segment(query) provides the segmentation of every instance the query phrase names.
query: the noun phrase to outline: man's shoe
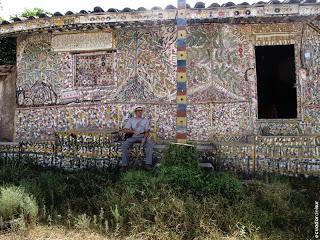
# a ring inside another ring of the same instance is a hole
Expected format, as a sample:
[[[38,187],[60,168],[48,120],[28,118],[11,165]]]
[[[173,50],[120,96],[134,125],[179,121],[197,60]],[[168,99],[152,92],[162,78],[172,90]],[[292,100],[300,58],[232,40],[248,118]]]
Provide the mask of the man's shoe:
[[[148,171],[152,171],[153,169],[152,165],[148,164],[145,164],[144,167],[145,170]]]

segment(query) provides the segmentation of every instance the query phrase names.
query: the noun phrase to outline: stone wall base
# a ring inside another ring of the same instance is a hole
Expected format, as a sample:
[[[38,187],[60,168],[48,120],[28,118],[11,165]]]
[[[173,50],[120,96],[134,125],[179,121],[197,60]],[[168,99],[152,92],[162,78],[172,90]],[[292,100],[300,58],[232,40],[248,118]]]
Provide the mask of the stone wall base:
[[[276,173],[288,175],[307,175],[320,176],[320,136],[256,136],[253,142],[247,143],[219,143],[203,145],[198,145],[199,157],[199,162],[210,162],[214,164],[215,169],[249,173],[261,172],[262,173]],[[5,160],[17,160],[36,164],[46,167],[60,168],[70,170],[93,168],[115,168],[120,166],[121,160],[120,142],[115,142],[109,141],[101,142],[101,139],[95,139],[98,141],[89,143],[71,142],[65,143],[57,142],[35,142],[5,143],[0,144],[0,159]],[[131,163],[132,167],[139,167],[144,162],[144,150],[139,144],[135,144],[131,151]],[[156,145],[154,153],[154,162],[161,161],[165,145]]]

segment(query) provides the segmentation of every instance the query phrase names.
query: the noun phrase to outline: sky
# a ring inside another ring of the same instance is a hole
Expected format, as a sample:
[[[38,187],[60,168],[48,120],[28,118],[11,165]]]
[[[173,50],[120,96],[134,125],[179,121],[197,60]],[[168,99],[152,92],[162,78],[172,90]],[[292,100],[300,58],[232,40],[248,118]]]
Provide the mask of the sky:
[[[10,15],[20,14],[25,8],[31,9],[37,7],[49,12],[53,13],[57,11],[64,13],[70,10],[75,13],[81,10],[93,11],[94,6],[101,6],[105,11],[111,8],[123,9],[125,7],[129,7],[135,9],[142,6],[148,9],[155,6],[159,6],[163,8],[170,4],[177,6],[177,0],[116,0],[112,1],[108,0],[0,0],[0,16],[8,21]],[[220,4],[225,3],[231,1],[235,3],[240,3],[245,1],[251,4],[260,0],[200,0],[204,2],[208,7],[211,3],[216,2]],[[199,0],[187,0],[187,2],[192,8]]]

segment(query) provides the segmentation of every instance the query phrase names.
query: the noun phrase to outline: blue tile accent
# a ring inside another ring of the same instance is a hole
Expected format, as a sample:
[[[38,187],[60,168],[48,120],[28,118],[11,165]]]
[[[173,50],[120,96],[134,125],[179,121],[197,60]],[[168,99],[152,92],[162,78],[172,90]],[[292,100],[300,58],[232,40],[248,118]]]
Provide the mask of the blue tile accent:
[[[186,67],[186,60],[177,60],[177,66],[180,67]]]
[[[187,89],[187,85],[186,82],[177,82],[177,89],[180,90],[186,90]]]
[[[183,46],[186,45],[187,42],[185,38],[181,39],[179,39],[178,38],[177,43],[178,48],[179,46]]]
[[[186,26],[187,22],[186,19],[177,19],[177,25],[180,26]]]
[[[177,107],[177,111],[186,111],[187,109],[187,105],[185,104],[178,104]]]
[[[183,126],[176,126],[176,131],[179,133],[187,133],[187,127]]]

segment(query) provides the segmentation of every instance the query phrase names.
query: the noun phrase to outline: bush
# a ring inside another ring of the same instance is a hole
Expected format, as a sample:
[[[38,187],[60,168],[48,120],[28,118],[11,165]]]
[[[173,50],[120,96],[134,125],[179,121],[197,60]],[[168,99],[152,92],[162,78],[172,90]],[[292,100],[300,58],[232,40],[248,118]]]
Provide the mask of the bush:
[[[76,219],[75,217],[75,228],[81,230],[88,230],[90,226],[91,218],[92,217],[90,217],[85,214],[83,214],[79,215]]]
[[[184,195],[190,193],[199,197],[208,196],[212,196],[216,194],[220,195],[232,201],[240,199],[243,195],[243,188],[240,181],[229,173],[217,172],[219,173],[208,173],[204,172],[199,168],[197,158],[197,152],[195,147],[180,145],[169,145],[166,150],[165,155],[165,164],[161,167],[157,173],[157,179],[163,183],[168,184],[174,189]]]
[[[246,190],[247,202],[243,202],[236,208],[245,215],[246,221],[253,222],[267,232],[271,232],[275,231],[291,233],[294,229],[296,235],[295,239],[302,239],[306,236],[312,235],[313,230],[312,225],[312,217],[313,213],[312,206],[308,206],[307,197],[299,191],[292,188],[287,179],[280,179],[272,180],[270,184],[267,184],[260,181],[252,181],[248,186]]]
[[[35,222],[38,212],[38,207],[36,202],[33,197],[28,194],[21,188],[13,186],[7,187],[0,187],[0,216],[4,222],[6,222],[23,217],[27,224],[31,224]]]
[[[203,174],[201,170],[198,165],[197,155],[197,151],[195,146],[169,144],[165,150],[164,159],[164,163],[157,172],[157,177],[158,181],[164,184],[167,184],[176,191],[184,195],[187,193],[196,193],[202,189],[204,183]]]
[[[312,226],[314,199],[318,199],[319,191],[318,179],[274,178],[269,179],[256,177],[242,183],[234,174],[222,172],[205,172],[198,167],[195,147],[173,145],[169,145],[165,153],[166,157],[160,167],[151,172],[132,170],[123,173],[86,170],[71,172],[37,168],[30,166],[21,167],[8,164],[4,167],[9,171],[0,172],[0,180],[3,184],[22,185],[26,191],[32,193],[39,201],[43,216],[40,220],[48,219],[42,222],[53,224],[63,224],[80,229],[93,229],[116,237],[116,239],[130,237],[134,239],[270,239],[304,239],[308,236],[312,236]],[[21,211],[8,213],[16,216],[16,226],[26,217],[20,215]],[[18,199],[19,197],[11,195],[5,199]],[[14,171],[17,167],[24,171]]]
[[[0,157],[0,182],[3,185],[8,182],[9,182],[15,185],[19,185],[19,181],[20,179],[26,177],[24,176],[29,176],[31,177],[34,172],[30,169],[32,168],[27,167],[23,164],[17,160],[15,159],[6,160],[6,159]]]
[[[164,184],[167,184],[176,191],[184,195],[187,193],[195,193],[201,190],[204,182],[202,177],[202,173],[200,169],[196,166],[189,167],[176,165],[168,166],[170,165],[166,165],[161,167],[157,173],[158,181]]]
[[[231,200],[229,201],[234,202],[236,200],[240,200],[244,195],[244,189],[240,181],[234,175],[233,177],[230,173],[218,172],[214,172],[216,173],[211,173],[204,176],[202,191],[204,195],[209,196],[207,195],[212,195],[216,194],[220,195],[225,198]]]
[[[166,165],[173,165],[178,166],[176,165],[191,166],[196,166],[198,165],[197,154],[197,150],[195,146],[189,145],[191,146],[184,145],[168,144],[165,150],[163,163]]]

